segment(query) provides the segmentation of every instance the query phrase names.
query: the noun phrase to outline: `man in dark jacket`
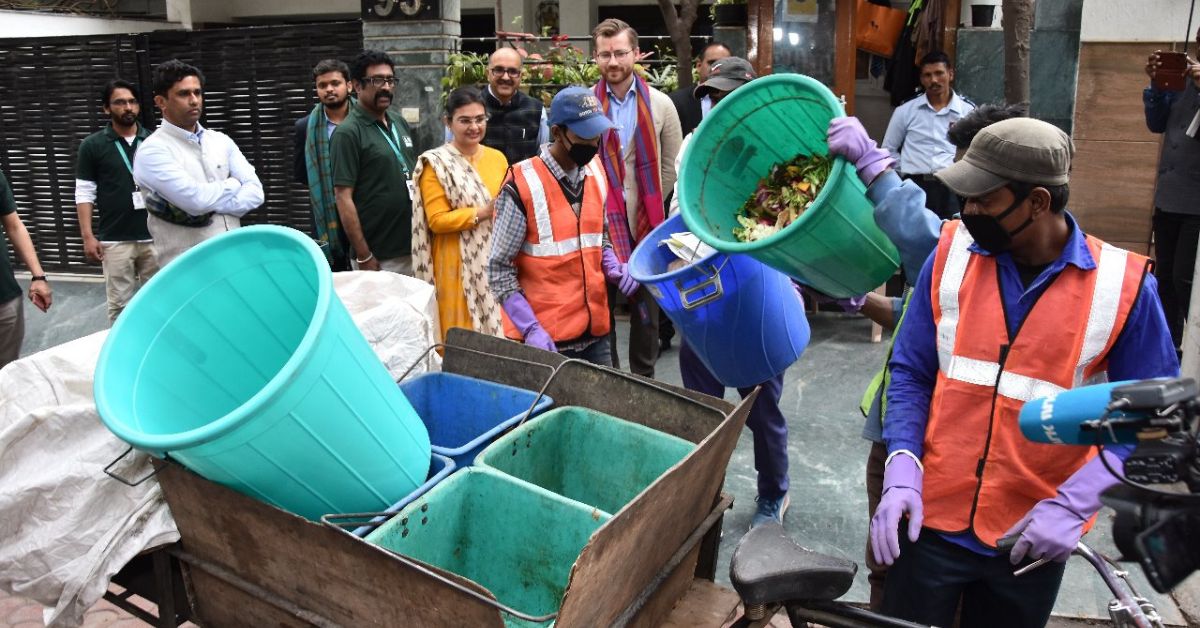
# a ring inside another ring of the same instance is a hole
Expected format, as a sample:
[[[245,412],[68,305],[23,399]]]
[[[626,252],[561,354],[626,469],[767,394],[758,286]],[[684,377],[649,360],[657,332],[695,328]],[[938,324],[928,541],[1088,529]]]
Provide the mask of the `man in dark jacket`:
[[[674,90],[669,95],[675,106],[680,119],[682,135],[685,137],[694,130],[704,116],[712,106],[712,102],[708,95],[697,99],[691,86]],[[718,42],[712,42],[702,49],[696,60],[696,65],[699,76],[698,84],[707,81],[712,63],[720,59],[731,56],[731,51],[726,45]]]
[[[1190,299],[1200,225],[1200,206],[1196,200],[1200,192],[1200,178],[1195,175],[1200,169],[1200,63],[1188,56],[1183,92],[1161,89],[1156,79],[1161,61],[1157,52],[1150,55],[1145,68],[1153,83],[1143,91],[1146,122],[1150,132],[1164,134],[1159,162],[1154,203],[1153,224],[1158,291],[1175,346],[1180,347]],[[1200,30],[1196,40],[1200,46]]]
[[[489,118],[483,144],[502,152],[511,165],[535,156],[542,144],[550,142],[545,109],[541,101],[520,91],[522,58],[516,49],[506,47],[496,51],[490,56],[487,71],[488,87],[483,90],[485,105]],[[447,142],[451,138],[447,129]]]

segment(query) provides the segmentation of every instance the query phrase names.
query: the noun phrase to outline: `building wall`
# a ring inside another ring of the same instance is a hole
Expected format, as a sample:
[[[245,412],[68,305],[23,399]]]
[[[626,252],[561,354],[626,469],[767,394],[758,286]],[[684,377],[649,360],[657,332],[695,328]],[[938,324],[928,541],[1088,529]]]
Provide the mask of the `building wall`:
[[[1074,138],[1077,150],[1072,173],[1072,206],[1086,229],[1100,237],[1137,252],[1151,253],[1151,221],[1154,189],[1161,137],[1148,131],[1145,126],[1141,93],[1149,81],[1143,70],[1147,55],[1157,49],[1171,49],[1171,41],[1193,40],[1194,35],[1185,37],[1190,2],[1186,0],[1086,0],[1084,4]],[[1197,15],[1193,30],[1200,21]]]
[[[0,22],[5,26],[0,31],[0,38],[11,38],[130,33],[182,28],[179,24],[152,20],[115,20],[103,18],[42,13],[26,11],[0,11]]]

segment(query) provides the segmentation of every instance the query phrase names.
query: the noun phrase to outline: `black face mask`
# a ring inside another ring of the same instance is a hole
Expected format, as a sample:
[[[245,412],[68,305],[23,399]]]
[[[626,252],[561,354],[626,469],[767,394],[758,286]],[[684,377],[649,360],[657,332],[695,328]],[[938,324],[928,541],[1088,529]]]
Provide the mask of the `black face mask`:
[[[588,164],[595,157],[599,150],[599,146],[579,143],[572,143],[564,132],[563,139],[568,147],[568,155],[577,167],[582,167]]]
[[[977,244],[985,250],[993,254],[1001,253],[1009,250],[1012,245],[1012,239],[1031,224],[1033,220],[1032,215],[1014,231],[1010,232],[1003,227],[1000,221],[1013,212],[1026,200],[1027,196],[1015,200],[1007,209],[995,216],[984,214],[973,214],[961,213],[961,221]]]

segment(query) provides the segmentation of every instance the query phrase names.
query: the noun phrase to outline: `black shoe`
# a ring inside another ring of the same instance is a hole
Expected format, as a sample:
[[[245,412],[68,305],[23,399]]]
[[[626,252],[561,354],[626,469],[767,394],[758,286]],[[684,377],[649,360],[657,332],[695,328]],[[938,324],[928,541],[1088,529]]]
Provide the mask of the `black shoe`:
[[[660,353],[665,352],[672,348],[671,338],[660,338]]]

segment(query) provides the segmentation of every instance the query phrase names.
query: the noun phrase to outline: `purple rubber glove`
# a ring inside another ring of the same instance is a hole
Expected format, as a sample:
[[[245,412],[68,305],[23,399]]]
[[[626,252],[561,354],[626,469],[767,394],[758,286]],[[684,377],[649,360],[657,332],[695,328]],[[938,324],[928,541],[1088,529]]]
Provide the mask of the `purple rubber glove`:
[[[1097,456],[1080,468],[1060,486],[1055,497],[1040,501],[1015,525],[1006,532],[1004,537],[1021,534],[1010,554],[1010,562],[1015,565],[1027,558],[1066,562],[1082,537],[1084,524],[1101,508],[1100,493],[1120,481],[1111,474]],[[1113,469],[1123,474],[1123,463],[1114,453],[1103,452]]]
[[[899,521],[903,515],[908,514],[907,534],[911,542],[917,542],[923,521],[923,503],[921,493],[923,481],[923,473],[913,458],[902,453],[892,458],[885,468],[882,498],[871,520],[870,527],[870,537],[872,550],[877,564],[892,565],[900,554],[898,531]]]
[[[638,289],[640,284],[631,277],[627,263],[620,262],[611,248],[604,248],[602,254],[602,268],[607,280],[617,286],[620,292],[630,298]]]
[[[857,118],[853,117],[837,117],[830,122],[827,138],[830,154],[839,155],[854,163],[861,181],[869,186],[877,176],[889,168],[894,168],[896,163],[887,150],[880,148],[875,141],[871,139]]]
[[[519,292],[514,292],[502,305],[503,310],[522,334],[526,345],[551,352],[557,352],[557,348],[553,340],[546,331],[542,328],[525,296]]]

